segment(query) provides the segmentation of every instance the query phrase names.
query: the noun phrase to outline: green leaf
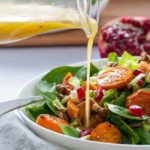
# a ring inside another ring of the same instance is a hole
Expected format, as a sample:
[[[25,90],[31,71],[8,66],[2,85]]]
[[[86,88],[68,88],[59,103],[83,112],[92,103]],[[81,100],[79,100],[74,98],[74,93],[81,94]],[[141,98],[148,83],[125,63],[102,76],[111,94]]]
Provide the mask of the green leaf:
[[[52,103],[58,110],[62,110],[64,112],[67,110],[65,106],[64,108],[64,104],[63,106],[62,103],[58,100],[60,99],[54,99],[56,100],[52,101]]]
[[[91,98],[95,98],[96,92],[92,90],[91,91],[90,89],[89,94]]]
[[[139,120],[140,121],[148,119],[143,117],[139,118],[141,117],[136,117],[129,114],[128,109],[127,109],[123,107],[111,104],[109,104],[107,103],[106,105],[111,112],[113,112],[113,113],[125,118],[132,120]]]
[[[112,52],[108,54],[108,61],[111,62],[116,63],[117,65],[118,61],[118,57],[117,53],[113,52]]]
[[[122,66],[129,68],[127,69],[135,70],[139,68],[138,59],[135,57],[131,55],[127,52],[124,52],[121,59],[119,61],[119,65]]]
[[[119,128],[122,133],[127,136],[129,141],[130,141],[131,144],[135,144],[139,143],[139,139],[140,140],[137,134],[135,133],[137,132],[132,131],[134,130],[120,118],[113,115],[111,115],[109,119],[110,119],[110,120],[115,126]]]
[[[125,91],[126,92],[122,92],[113,102],[114,105],[123,106],[124,106],[124,103],[126,98],[127,92]]]
[[[61,125],[60,127],[62,131],[65,135],[67,135],[78,138],[80,137],[80,132],[75,129],[75,128],[68,126]]]
[[[57,116],[58,114],[57,113],[57,109],[53,104],[53,102],[56,98],[57,100],[57,93],[42,93],[42,95],[44,99],[45,100],[47,105],[52,112]]]
[[[132,142],[130,140],[132,139],[129,139],[126,135],[122,133],[121,138],[122,136],[121,140],[121,144],[130,144]]]
[[[142,126],[146,129],[146,130],[150,132],[150,124],[146,123]]]
[[[82,137],[79,139],[86,140],[90,140],[90,135],[87,135]]]
[[[54,92],[56,85],[56,83],[48,83],[48,82],[44,80],[40,80],[37,85],[37,87],[40,91],[41,93],[50,92],[48,93],[53,92]]]
[[[134,130],[140,138],[140,140],[142,144],[146,144],[150,145],[150,132],[149,132],[144,128],[134,128]]]
[[[150,72],[147,72],[146,74],[145,81],[146,83],[150,83]]]
[[[117,97],[117,90],[115,89],[110,89],[112,90],[108,90],[106,91],[104,96],[100,102],[100,105],[105,105],[103,104],[107,102],[108,103],[112,101],[113,99]]]
[[[62,83],[64,78],[68,72],[72,73],[74,77],[75,75],[78,79],[83,80],[85,81],[86,79],[87,70],[85,66],[74,67],[70,66],[61,66],[63,67],[59,67],[52,70],[48,73],[41,79],[37,85],[37,87],[42,93],[49,92],[49,93],[54,91],[56,84],[58,84]],[[92,64],[91,65],[91,75],[92,75],[96,73],[98,73],[98,69]]]
[[[35,121],[40,114],[52,114],[52,112],[49,108],[45,102],[43,102],[39,104],[34,104],[26,106],[24,109],[25,112],[29,118],[33,121]]]

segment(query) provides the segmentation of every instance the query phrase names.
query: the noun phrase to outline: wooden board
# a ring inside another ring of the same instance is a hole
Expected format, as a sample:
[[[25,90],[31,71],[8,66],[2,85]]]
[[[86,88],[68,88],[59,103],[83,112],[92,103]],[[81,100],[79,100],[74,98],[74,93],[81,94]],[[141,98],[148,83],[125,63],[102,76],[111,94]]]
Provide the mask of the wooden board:
[[[41,35],[28,39],[15,43],[4,45],[0,45],[1,47],[28,46],[38,46],[61,45],[84,45],[87,43],[87,39],[83,31],[79,30],[70,30],[72,31],[67,31],[58,33]],[[150,16],[150,0],[110,0],[109,4],[107,6],[102,13],[100,19],[100,26],[104,25],[104,24],[110,20],[120,16]],[[96,43],[98,36],[97,37],[94,43]]]

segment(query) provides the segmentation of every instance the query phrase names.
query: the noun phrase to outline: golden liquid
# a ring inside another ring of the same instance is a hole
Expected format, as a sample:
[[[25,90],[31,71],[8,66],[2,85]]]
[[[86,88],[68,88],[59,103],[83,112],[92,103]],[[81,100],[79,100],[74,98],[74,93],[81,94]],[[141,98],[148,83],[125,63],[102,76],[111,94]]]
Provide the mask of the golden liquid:
[[[34,6],[30,5],[22,5],[24,6],[12,5],[7,6],[3,5],[0,5],[0,43],[8,43],[20,40],[27,38],[44,33],[61,29],[73,29],[80,28],[84,30],[88,38],[87,51],[87,80],[86,95],[85,116],[85,127],[89,128],[90,124],[90,102],[89,91],[90,69],[90,65],[92,52],[93,42],[97,32],[98,28],[96,21],[89,17],[87,22],[82,22],[82,25],[80,24],[81,18],[78,17],[77,12],[76,12],[72,9],[68,9],[58,8],[53,6],[46,7],[48,6],[40,6],[41,7],[39,12],[42,12],[38,14],[37,15],[36,9],[40,9],[35,4]],[[44,15],[45,13],[44,17],[43,19],[43,13]],[[22,16],[26,16],[27,17],[22,17]]]
[[[90,105],[90,98],[89,94],[90,86],[90,70],[91,58],[92,54],[93,42],[98,30],[98,25],[94,20],[94,23],[91,19],[90,24],[92,31],[91,35],[88,37],[87,52],[87,81],[86,92],[86,96],[85,111],[85,127],[88,128],[90,127],[90,108],[91,110]]]
[[[67,22],[0,22],[0,43],[7,43],[16,41],[31,37],[37,35],[44,33],[45,33],[56,30],[63,29],[69,29],[80,28],[79,25],[74,24]]]

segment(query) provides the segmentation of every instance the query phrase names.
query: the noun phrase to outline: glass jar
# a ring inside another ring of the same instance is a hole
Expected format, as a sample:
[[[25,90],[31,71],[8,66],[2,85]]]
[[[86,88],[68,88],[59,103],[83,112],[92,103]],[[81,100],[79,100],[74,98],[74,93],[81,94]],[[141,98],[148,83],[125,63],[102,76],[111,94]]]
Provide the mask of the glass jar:
[[[85,31],[87,35],[90,35],[92,31],[91,26],[89,22],[89,20],[93,19],[93,21],[98,21],[99,17],[100,3],[106,1],[104,0],[0,0],[0,43],[7,43],[14,42],[20,40],[37,35],[44,33],[57,31],[60,30],[76,28],[81,28]]]

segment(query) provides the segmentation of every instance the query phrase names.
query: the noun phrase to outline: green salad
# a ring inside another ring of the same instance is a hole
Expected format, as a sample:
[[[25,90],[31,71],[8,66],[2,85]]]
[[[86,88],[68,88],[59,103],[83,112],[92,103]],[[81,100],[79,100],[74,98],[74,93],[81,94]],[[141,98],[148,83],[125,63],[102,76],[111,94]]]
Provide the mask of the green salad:
[[[108,57],[108,61],[105,66],[100,66],[96,67],[91,63],[90,91],[89,90],[90,100],[90,127],[86,129],[84,124],[85,114],[85,106],[86,78],[87,70],[85,66],[79,66],[75,67],[71,66],[62,66],[54,69],[47,73],[37,84],[37,89],[44,98],[41,102],[26,106],[24,109],[27,116],[37,124],[43,127],[58,133],[81,139],[102,142],[126,144],[138,144],[143,145],[150,144],[150,58],[147,54],[143,53],[140,58],[135,57],[126,52],[125,51],[121,58],[119,59],[116,53],[110,53]]]

